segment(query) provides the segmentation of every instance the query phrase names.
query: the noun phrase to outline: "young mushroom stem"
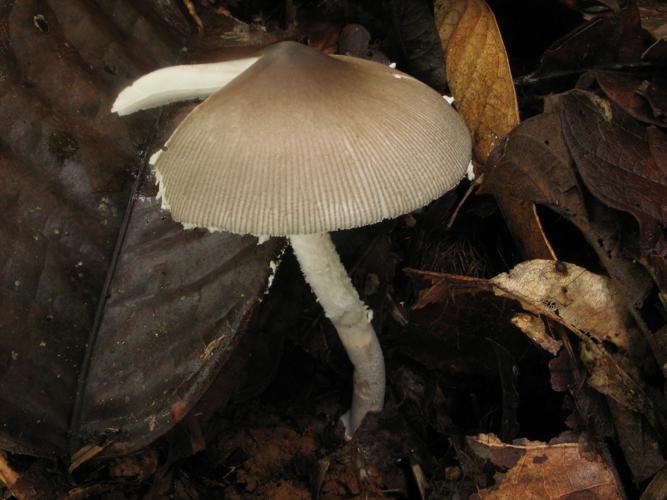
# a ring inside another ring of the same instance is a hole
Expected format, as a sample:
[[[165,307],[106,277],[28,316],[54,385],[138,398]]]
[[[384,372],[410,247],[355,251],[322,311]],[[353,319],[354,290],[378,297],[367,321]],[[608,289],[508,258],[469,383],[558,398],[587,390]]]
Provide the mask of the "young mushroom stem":
[[[291,244],[305,278],[316,296],[326,315],[333,324],[354,368],[352,404],[350,410],[341,417],[346,430],[346,437],[350,439],[368,412],[382,410],[385,390],[385,371],[383,355],[375,332],[370,322],[369,311],[360,298],[340,260],[339,256],[328,233],[290,236]]]

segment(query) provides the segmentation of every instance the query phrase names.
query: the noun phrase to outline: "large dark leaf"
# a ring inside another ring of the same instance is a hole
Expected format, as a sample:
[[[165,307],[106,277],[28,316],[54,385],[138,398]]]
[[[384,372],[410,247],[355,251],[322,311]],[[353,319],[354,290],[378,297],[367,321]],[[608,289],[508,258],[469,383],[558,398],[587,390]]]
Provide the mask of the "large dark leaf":
[[[0,3],[0,120],[3,132],[0,142],[0,284],[0,447],[15,452],[43,455],[65,455],[90,442],[113,442],[112,453],[134,450],[166,431],[190,409],[222,366],[266,284],[273,244],[257,246],[252,238],[182,230],[158,207],[152,182],[143,179],[143,163],[156,123],[157,113],[144,113],[121,119],[108,112],[117,92],[139,74],[175,61],[188,28],[175,2],[161,0],[98,2],[78,0],[26,1]]]
[[[653,158],[645,137],[645,128],[633,122],[614,116],[612,107],[607,102],[589,93],[575,91],[561,97],[564,126],[563,131],[569,148],[576,162],[585,184],[599,199],[612,207],[632,213],[640,223],[647,217],[663,224],[667,222],[667,210],[664,203],[667,198],[667,180]]]
[[[544,52],[539,66],[534,75],[544,75],[553,72],[561,72],[569,70],[581,70],[628,62],[638,61],[643,53],[653,41],[652,37],[642,29],[639,12],[634,2],[628,2],[620,12],[605,16],[595,17],[563,37]]]
[[[512,131],[503,147],[497,149],[489,166],[490,170],[483,192],[495,189],[504,191],[507,195],[530,201],[549,208],[577,226],[596,253],[607,270],[618,282],[622,283],[630,304],[641,305],[648,294],[652,284],[650,279],[640,266],[627,257],[622,247],[622,241],[617,234],[622,230],[608,209],[593,199],[586,199],[568,149],[563,139],[561,119],[557,112],[549,111],[525,121]],[[559,106],[560,96],[554,107]]]

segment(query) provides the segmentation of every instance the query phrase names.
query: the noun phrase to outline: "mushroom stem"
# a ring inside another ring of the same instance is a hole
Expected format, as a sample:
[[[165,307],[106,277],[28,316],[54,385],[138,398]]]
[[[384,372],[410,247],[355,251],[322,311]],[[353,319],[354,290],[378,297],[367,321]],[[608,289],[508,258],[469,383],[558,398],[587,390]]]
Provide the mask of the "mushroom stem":
[[[113,105],[111,111],[123,116],[141,110],[149,109],[175,102],[198,98],[205,98],[222,88],[255,63],[259,57],[253,57],[216,63],[173,66],[160,69],[143,76],[124,89],[119,95]]]
[[[311,287],[323,309],[325,314],[333,324],[354,368],[352,405],[349,411],[341,417],[346,430],[346,437],[350,439],[369,411],[379,411],[383,408],[385,388],[385,372],[384,361],[380,345],[370,321],[370,312],[360,298],[340,260],[339,256],[328,233],[304,235],[293,235],[289,237],[305,278]]]

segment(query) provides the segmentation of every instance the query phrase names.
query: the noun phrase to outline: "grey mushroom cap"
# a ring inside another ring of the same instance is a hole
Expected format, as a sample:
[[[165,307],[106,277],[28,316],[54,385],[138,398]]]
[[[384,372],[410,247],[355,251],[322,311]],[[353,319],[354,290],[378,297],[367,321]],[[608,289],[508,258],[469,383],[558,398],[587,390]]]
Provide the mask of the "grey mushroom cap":
[[[188,225],[243,234],[270,235],[310,234],[359,227],[404,214],[422,207],[451,189],[464,176],[471,156],[471,138],[461,118],[439,94],[410,76],[380,64],[347,56],[330,56],[295,42],[282,42],[265,49],[260,60],[198,106],[182,121],[165,145],[155,164],[164,204],[170,208],[173,219]]]

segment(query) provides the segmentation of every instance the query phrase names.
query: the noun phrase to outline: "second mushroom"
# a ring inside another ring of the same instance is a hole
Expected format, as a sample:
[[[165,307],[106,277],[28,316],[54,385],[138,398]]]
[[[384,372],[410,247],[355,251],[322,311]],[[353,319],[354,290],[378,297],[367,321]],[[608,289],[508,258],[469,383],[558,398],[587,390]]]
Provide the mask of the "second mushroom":
[[[346,56],[330,56],[295,42],[282,42],[269,47],[254,58],[215,64],[169,67],[142,77],[120,94],[112,110],[121,115],[183,99],[210,96],[181,122],[160,152],[153,157],[163,208],[170,210],[173,219],[187,226],[262,236],[288,236],[307,281],[336,330],[354,368],[352,408],[342,418],[348,438],[352,436],[368,412],[382,410],[385,392],[385,369],[381,347],[370,321],[372,316],[354,288],[328,233],[332,231],[364,226],[416,210],[453,188],[465,174],[471,155],[471,138],[461,118],[436,92],[407,74],[377,63]]]

